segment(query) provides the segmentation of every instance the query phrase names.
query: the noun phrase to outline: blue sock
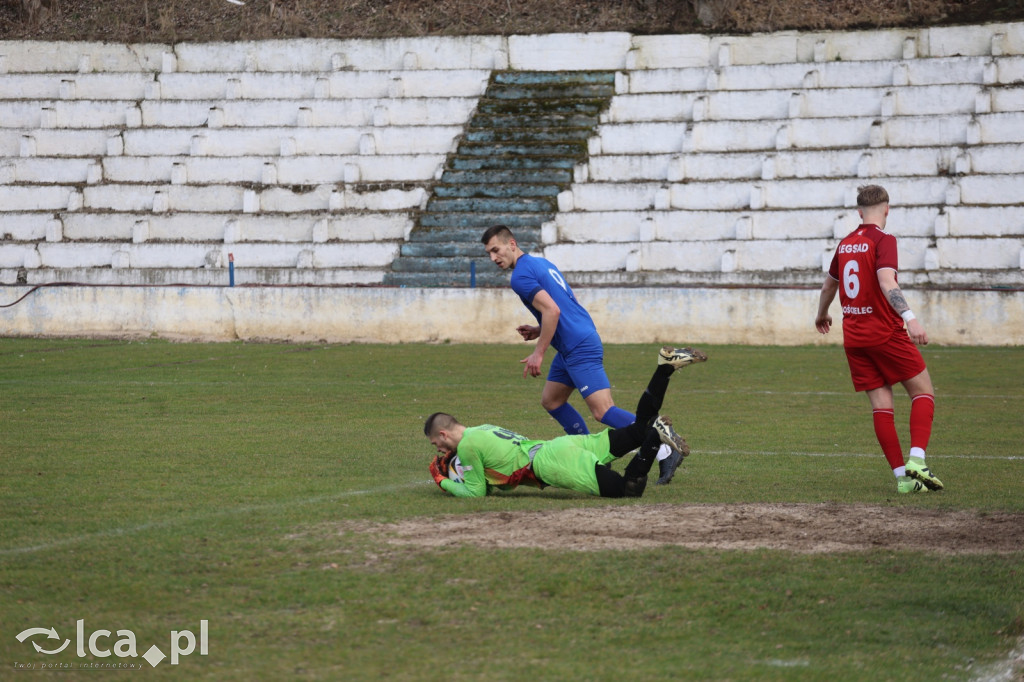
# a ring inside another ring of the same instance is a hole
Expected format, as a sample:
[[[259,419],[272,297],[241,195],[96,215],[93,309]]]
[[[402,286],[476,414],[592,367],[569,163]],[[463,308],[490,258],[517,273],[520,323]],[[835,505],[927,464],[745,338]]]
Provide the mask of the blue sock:
[[[634,423],[636,419],[635,415],[615,406],[611,406],[606,412],[600,421],[604,424],[613,428],[622,428]]]
[[[575,408],[567,402],[553,410],[549,410],[549,414],[561,425],[567,434],[572,435],[577,435],[590,434],[583,418]]]

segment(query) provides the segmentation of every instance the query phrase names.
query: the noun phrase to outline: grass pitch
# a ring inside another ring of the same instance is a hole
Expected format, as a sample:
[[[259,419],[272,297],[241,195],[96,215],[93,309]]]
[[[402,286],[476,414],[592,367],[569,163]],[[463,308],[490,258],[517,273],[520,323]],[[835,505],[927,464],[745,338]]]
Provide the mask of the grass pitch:
[[[539,438],[559,436],[558,426],[539,407],[541,381],[520,378],[527,346],[330,346],[0,339],[0,679],[100,679],[124,674],[88,666],[133,663],[151,676],[225,680],[280,679],[576,679],[969,680],[995,676],[1024,633],[1024,553],[959,555],[886,550],[824,554],[679,548],[586,552],[456,546],[433,550],[398,546],[356,530],[360,524],[451,514],[665,503],[804,502],[1024,512],[1024,349],[924,348],[936,388],[937,410],[928,462],[948,486],[944,493],[899,497],[873,435],[867,399],[852,392],[841,348],[702,347],[712,359],[676,374],[664,406],[694,450],[670,486],[650,487],[642,500],[611,502],[567,492],[527,490],[468,502],[447,497],[429,481],[422,421],[433,410],[449,410],[467,424],[493,422]],[[610,346],[606,362],[617,403],[630,410],[654,367],[656,346]],[[140,657],[152,644],[169,654],[172,630],[199,634],[202,619],[208,622],[208,650],[151,666]],[[100,629],[96,649],[113,651],[123,629],[134,633],[139,657],[76,655],[78,620],[86,638]],[[909,400],[898,395],[896,420],[906,449]],[[35,627],[56,629],[59,638],[15,636]],[[69,647],[51,656],[32,648],[54,649],[67,638]]]

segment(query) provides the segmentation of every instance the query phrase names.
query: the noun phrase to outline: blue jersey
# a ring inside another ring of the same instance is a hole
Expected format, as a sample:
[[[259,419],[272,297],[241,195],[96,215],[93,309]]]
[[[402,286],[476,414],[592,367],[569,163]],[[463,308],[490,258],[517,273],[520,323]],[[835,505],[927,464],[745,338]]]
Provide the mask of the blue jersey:
[[[571,351],[578,343],[596,332],[596,328],[589,314],[576,299],[570,287],[556,266],[546,259],[524,254],[517,259],[511,278],[511,286],[540,324],[542,315],[532,304],[535,295],[542,290],[547,292],[560,309],[560,316],[551,344],[560,353]]]

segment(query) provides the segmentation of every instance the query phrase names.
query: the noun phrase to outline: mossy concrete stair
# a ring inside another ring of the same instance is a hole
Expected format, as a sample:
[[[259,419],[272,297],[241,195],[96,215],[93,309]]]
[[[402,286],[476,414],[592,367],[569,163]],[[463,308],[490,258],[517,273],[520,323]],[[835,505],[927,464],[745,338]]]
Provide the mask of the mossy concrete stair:
[[[448,158],[446,166],[410,236],[385,278],[385,284],[416,287],[469,286],[474,264],[476,286],[505,286],[509,277],[488,261],[479,238],[494,223],[510,226],[523,249],[530,252],[540,246],[542,224],[555,218],[558,194],[572,184],[574,167],[586,160],[588,139],[594,135],[601,111],[607,107],[614,92],[614,72],[538,72],[508,71],[494,73],[454,154]]]

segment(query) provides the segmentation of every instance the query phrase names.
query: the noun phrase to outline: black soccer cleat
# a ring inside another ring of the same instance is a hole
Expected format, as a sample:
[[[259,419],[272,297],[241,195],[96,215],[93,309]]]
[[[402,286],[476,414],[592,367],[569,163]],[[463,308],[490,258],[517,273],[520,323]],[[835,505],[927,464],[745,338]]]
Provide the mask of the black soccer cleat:
[[[684,455],[673,447],[671,454],[667,457],[659,461],[659,471],[660,475],[655,484],[660,485],[668,484],[672,479],[677,469],[684,459]]]

